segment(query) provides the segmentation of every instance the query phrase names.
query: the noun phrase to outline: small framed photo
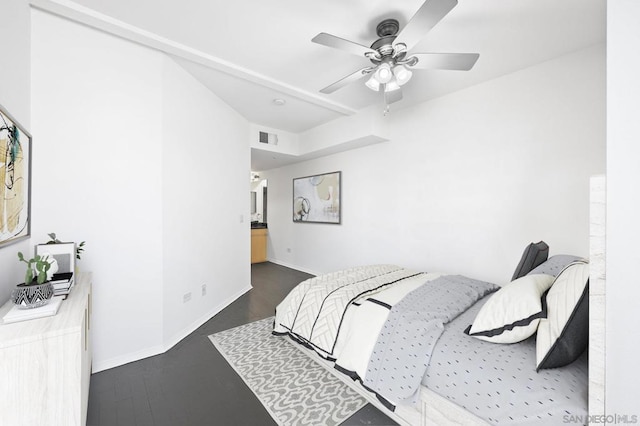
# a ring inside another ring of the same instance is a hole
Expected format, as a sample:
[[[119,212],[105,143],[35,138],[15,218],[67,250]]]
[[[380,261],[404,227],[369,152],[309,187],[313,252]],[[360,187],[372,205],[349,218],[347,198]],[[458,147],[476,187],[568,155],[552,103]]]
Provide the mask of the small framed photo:
[[[58,269],[57,273],[74,272],[75,268],[76,248],[75,243],[71,242],[69,243],[41,244],[35,245],[35,255],[49,254],[55,258],[58,265]]]

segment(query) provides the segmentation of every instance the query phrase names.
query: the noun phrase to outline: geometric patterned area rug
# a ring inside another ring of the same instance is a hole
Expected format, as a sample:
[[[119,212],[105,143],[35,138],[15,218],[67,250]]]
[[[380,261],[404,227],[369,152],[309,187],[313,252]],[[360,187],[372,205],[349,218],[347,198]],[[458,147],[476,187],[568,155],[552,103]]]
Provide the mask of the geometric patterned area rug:
[[[286,340],[271,334],[274,318],[271,317],[208,336],[211,341],[257,397],[278,425],[338,425],[366,405],[367,401]]]

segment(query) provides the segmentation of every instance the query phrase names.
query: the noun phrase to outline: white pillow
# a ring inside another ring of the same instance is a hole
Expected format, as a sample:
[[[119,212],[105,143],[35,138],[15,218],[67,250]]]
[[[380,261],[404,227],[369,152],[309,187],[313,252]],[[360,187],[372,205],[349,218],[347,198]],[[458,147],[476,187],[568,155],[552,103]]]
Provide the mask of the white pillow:
[[[480,310],[473,323],[465,332],[469,335],[485,341],[497,343],[514,343],[519,342],[535,334],[540,319],[546,316],[545,308],[543,310],[542,296],[551,286],[554,280],[553,276],[542,274],[534,274],[519,278],[505,285],[491,297]]]

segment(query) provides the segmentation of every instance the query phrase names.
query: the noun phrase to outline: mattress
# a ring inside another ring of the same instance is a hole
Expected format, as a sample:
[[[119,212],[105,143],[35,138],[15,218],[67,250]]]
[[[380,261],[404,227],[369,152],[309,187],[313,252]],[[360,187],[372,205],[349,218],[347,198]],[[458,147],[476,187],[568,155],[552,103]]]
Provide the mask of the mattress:
[[[577,360],[568,366],[536,372],[536,353],[535,336],[522,342],[514,344],[498,344],[482,341],[464,334],[463,330],[472,323],[481,306],[488,300],[488,296],[478,302],[447,325],[432,354],[430,365],[423,378],[422,384],[429,389],[488,422],[495,425],[512,424],[523,425],[562,424],[577,418],[587,419],[588,395],[588,365],[586,352]]]

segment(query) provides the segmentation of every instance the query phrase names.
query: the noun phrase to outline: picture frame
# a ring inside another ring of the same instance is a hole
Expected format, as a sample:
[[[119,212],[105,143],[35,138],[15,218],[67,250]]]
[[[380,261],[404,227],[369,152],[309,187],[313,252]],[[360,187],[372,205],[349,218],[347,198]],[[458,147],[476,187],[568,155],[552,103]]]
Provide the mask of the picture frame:
[[[36,255],[49,254],[55,258],[58,264],[58,268],[57,273],[62,273],[69,272],[74,273],[75,269],[76,249],[76,245],[73,241],[68,243],[63,243],[41,244],[36,245],[34,249]]]
[[[31,231],[31,153],[32,137],[7,111],[4,107],[0,104],[0,248],[17,242],[30,237]]]
[[[293,178],[293,222],[309,223],[341,224],[341,171],[327,173],[297,178]]]

